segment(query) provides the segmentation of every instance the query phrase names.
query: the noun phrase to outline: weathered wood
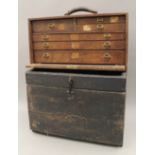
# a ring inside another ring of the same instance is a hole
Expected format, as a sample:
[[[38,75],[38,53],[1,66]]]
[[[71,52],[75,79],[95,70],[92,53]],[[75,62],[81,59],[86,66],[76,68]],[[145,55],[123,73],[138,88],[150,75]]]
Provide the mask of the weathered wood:
[[[111,145],[122,146],[123,142],[124,111],[125,105],[125,75],[120,74],[118,75],[113,73],[109,75],[87,74],[66,73],[42,71],[28,71],[26,75],[28,103],[30,123],[31,129],[34,131],[49,135],[59,136],[74,139],[81,140],[98,143]],[[72,86],[70,81],[72,80]]]
[[[28,71],[26,74],[26,80],[27,84],[32,85],[38,85],[46,87],[50,87],[67,88],[69,87],[69,79],[71,78],[73,81],[73,88],[75,89],[79,89],[98,90],[115,92],[124,92],[125,90],[126,78],[125,74],[117,75],[102,75],[80,74],[55,72],[39,71]]]

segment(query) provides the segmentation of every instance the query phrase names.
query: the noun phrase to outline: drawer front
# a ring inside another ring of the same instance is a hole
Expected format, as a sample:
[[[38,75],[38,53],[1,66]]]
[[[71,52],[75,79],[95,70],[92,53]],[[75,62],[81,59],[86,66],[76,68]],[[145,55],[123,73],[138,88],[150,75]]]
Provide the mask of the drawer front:
[[[80,41],[87,40],[85,41],[89,40],[93,41],[98,40],[124,40],[125,38],[125,34],[123,33],[105,33],[99,34],[101,33],[97,34],[98,33],[94,34],[87,33],[83,34],[35,34],[34,32],[33,37],[33,41],[37,42],[40,41]]]
[[[35,32],[69,32],[125,32],[125,23],[118,23],[120,22],[112,23],[111,22],[107,23],[94,21],[94,20],[90,19],[91,22],[77,22],[76,20],[80,21],[83,19],[67,19],[65,20],[56,20],[38,21],[33,21],[32,26],[32,31]],[[94,19],[96,20],[98,19]]]
[[[77,25],[76,27],[76,31],[79,32],[125,32],[125,24],[107,24],[99,23],[97,24],[91,24]]]
[[[100,16],[98,17],[81,18],[77,18],[77,23],[78,25],[91,24],[107,23],[125,23],[125,16]]]
[[[124,109],[125,95],[121,93],[112,93],[97,91],[77,90],[73,90],[71,94],[68,93],[67,89],[62,89],[46,87],[34,86],[28,86],[28,99],[30,119],[30,124],[32,129],[43,133],[67,137],[70,138],[80,139],[95,142],[104,143],[118,145],[122,145],[123,135],[124,113]]]
[[[32,26],[32,31],[35,32],[70,32],[74,31],[74,27],[73,20],[71,19],[68,19],[64,20],[55,20],[39,21],[33,21]]]
[[[90,41],[92,42],[88,41],[80,41],[78,42],[35,42],[34,45],[34,49],[37,50],[59,50],[66,49],[64,50],[71,49],[92,49],[90,50],[97,49],[125,49],[125,41]]]
[[[82,64],[116,64],[121,65],[125,64],[125,52],[123,51],[103,51],[52,51],[46,52],[40,51],[36,51],[35,54],[35,62],[38,63],[61,63]]]

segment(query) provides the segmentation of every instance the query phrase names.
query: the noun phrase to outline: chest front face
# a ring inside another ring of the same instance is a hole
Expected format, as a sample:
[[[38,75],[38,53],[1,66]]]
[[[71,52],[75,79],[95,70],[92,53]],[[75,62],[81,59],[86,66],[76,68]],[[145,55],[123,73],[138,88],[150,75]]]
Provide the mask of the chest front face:
[[[125,102],[125,77],[120,75],[116,76],[109,76],[87,75],[65,73],[39,72],[31,71],[26,74],[29,111],[31,129],[38,132],[46,134],[53,135],[92,142],[113,145],[122,145],[123,141],[124,112]]]
[[[105,66],[111,66],[111,71],[114,67],[112,66],[120,66],[120,70],[125,71],[127,62],[127,18],[126,14],[112,14],[108,15],[104,14],[97,14],[99,15],[76,16],[59,17],[47,18],[31,19],[29,20],[30,40],[30,48],[31,64],[39,64],[43,66],[49,66],[54,68],[54,64],[73,65],[77,65],[77,64],[82,66],[87,65],[95,66],[100,65]]]

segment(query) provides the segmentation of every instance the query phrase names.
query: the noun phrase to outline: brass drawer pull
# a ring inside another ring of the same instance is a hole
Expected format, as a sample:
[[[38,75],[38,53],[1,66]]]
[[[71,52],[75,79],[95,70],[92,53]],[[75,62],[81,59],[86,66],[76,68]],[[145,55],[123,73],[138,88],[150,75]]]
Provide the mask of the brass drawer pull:
[[[43,35],[43,40],[47,41],[49,38],[48,34],[47,36],[46,34],[44,37]]]
[[[44,43],[44,48],[47,49],[49,48],[49,44],[48,43]]]
[[[106,39],[110,39],[111,38],[111,34],[110,33],[106,33],[105,35],[104,33],[104,38]]]
[[[99,31],[100,30],[104,29],[104,25],[102,24],[97,24],[96,27]]]
[[[44,53],[43,56],[45,58],[49,58],[50,57],[49,53]]]
[[[97,20],[97,23],[100,23],[104,21],[104,19],[102,18],[97,18],[96,22]]]
[[[109,53],[105,53],[104,56],[104,60],[105,62],[109,62],[111,59],[111,55]]]
[[[106,48],[110,48],[111,46],[111,42],[104,42],[104,47]]]
[[[48,27],[49,29],[53,29],[55,26],[55,24],[53,23],[49,24]]]

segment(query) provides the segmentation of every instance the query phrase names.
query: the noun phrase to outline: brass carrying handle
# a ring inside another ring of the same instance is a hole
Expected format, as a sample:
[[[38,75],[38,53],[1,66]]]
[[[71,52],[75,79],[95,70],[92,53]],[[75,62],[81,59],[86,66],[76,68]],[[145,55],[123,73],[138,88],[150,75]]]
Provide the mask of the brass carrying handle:
[[[64,14],[66,15],[70,15],[76,12],[78,12],[82,11],[91,13],[96,14],[97,14],[97,11],[92,10],[84,7],[78,7],[80,8],[75,8],[71,10],[70,10],[66,13]]]

